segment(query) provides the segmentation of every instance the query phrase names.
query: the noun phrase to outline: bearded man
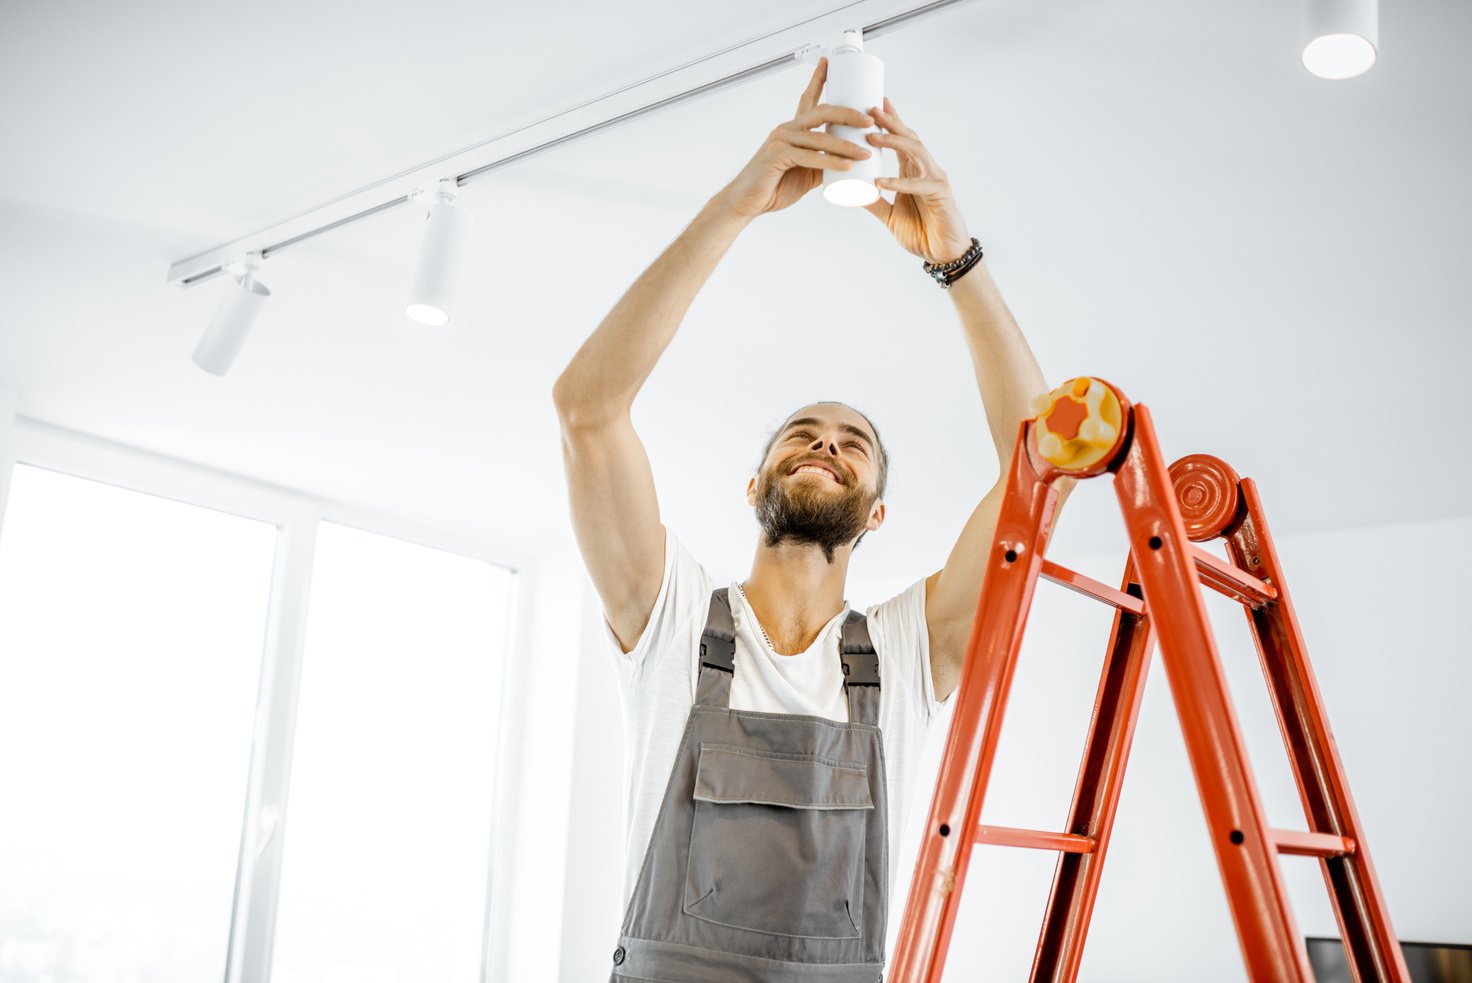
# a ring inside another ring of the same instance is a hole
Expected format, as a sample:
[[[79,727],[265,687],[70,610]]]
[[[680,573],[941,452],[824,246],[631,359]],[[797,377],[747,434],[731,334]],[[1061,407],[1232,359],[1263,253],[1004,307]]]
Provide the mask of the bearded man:
[[[980,500],[943,567],[862,615],[848,608],[843,591],[853,549],[884,522],[888,457],[873,421],[846,404],[824,400],[796,410],[769,439],[746,492],[761,529],[747,579],[720,588],[660,518],[649,460],[631,422],[631,405],[697,293],[739,232],[757,216],[788,207],[821,182],[823,172],[892,147],[901,162],[901,177],[876,182],[896,197],[866,206],[949,292],[959,315],[1003,474],[1031,398],[1047,389],[1038,366],[968,233],[945,174],[887,100],[867,113],[818,103],[828,66],[822,61],[801,98],[795,118],[777,127],[754,157],[633,285],[576,354],[554,386],[575,534],[605,614],[608,644],[623,701],[630,786],[626,809],[626,915],[612,954],[611,979],[723,983],[727,980],[873,982],[881,977],[898,842],[927,728],[958,683],[1002,495],[1001,481]],[[829,123],[870,128],[867,149],[815,129]]]

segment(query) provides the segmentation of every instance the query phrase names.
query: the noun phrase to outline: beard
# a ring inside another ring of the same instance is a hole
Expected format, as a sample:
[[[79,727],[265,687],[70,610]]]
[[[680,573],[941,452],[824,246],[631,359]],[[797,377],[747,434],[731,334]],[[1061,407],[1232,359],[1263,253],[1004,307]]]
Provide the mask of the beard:
[[[835,549],[852,542],[862,534],[877,496],[854,484],[850,476],[845,476],[845,483],[837,489],[819,487],[816,482],[789,477],[785,473],[793,467],[789,462],[771,467],[759,477],[756,493],[756,518],[764,534],[767,546],[774,547],[784,542],[815,545],[821,548],[828,563],[833,563]]]

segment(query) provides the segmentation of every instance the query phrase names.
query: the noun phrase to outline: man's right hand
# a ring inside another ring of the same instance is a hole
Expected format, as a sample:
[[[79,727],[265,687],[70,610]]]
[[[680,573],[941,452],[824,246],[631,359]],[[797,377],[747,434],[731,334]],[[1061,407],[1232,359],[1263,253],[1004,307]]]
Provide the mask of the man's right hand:
[[[826,81],[828,61],[822,58],[800,100],[795,118],[775,128],[756,155],[717,197],[732,213],[747,219],[790,206],[822,181],[824,168],[846,170],[852,166],[851,159],[865,159],[874,151],[815,129],[831,122],[862,128],[872,126],[875,120],[858,110],[816,103]]]

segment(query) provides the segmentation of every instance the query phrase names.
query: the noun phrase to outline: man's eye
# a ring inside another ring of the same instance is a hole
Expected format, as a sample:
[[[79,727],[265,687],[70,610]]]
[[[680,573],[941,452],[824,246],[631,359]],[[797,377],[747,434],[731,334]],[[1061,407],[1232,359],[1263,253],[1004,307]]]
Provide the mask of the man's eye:
[[[793,438],[801,437],[811,439],[811,434],[805,431],[794,431],[790,436]]]
[[[849,447],[854,448],[867,455],[867,448],[861,442],[853,441],[848,444]]]

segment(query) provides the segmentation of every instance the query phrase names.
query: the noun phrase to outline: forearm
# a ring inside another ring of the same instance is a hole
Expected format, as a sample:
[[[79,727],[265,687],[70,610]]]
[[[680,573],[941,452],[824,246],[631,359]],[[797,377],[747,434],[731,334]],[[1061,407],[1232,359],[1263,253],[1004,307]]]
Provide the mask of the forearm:
[[[948,292],[960,319],[971,356],[989,428],[1003,469],[1008,468],[1020,423],[1031,415],[1030,404],[1033,397],[1048,390],[1045,377],[983,260],[949,287]]]
[[[719,195],[713,197],[674,241],[634,283],[577,352],[554,386],[554,398],[562,415],[596,418],[627,411],[675,334],[692,301],[749,219],[737,215]]]

